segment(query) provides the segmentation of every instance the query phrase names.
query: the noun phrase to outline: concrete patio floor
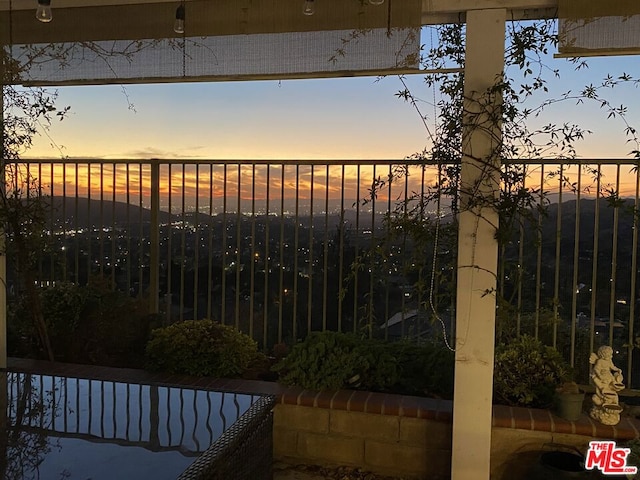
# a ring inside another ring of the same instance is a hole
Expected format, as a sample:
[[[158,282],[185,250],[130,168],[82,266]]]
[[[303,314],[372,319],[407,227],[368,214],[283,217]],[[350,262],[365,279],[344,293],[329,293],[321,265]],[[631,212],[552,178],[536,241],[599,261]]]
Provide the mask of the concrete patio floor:
[[[273,479],[276,480],[405,480],[407,477],[400,477],[377,475],[370,472],[366,472],[354,467],[348,467],[342,466],[329,468],[307,465],[291,465],[279,462],[276,462],[273,467]]]

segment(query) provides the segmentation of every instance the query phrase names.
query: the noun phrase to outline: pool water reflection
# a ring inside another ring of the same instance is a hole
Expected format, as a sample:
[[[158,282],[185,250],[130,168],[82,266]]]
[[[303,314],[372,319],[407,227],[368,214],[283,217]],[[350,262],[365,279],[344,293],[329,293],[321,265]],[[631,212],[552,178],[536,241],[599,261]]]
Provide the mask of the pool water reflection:
[[[260,397],[185,388],[134,384],[12,372],[3,372],[1,397],[6,403],[6,417],[2,419],[2,445],[5,451],[0,459],[1,477],[10,480],[44,479],[82,479],[175,478],[228,429]]]

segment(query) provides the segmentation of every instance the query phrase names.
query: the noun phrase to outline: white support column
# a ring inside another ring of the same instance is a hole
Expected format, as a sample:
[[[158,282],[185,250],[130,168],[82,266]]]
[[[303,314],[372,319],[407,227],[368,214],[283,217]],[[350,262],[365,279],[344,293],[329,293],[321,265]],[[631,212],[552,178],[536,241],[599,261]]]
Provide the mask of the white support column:
[[[501,98],[489,98],[486,93],[498,80],[504,69],[504,53],[506,9],[501,9],[467,11],[465,78],[464,90],[465,104],[461,185],[461,210],[459,221],[456,323],[455,383],[453,409],[452,480],[490,480],[492,397],[496,298],[495,297],[498,249],[495,234],[498,218],[490,199],[499,192],[499,159],[494,154],[501,140],[500,125],[488,119],[490,108],[500,109]],[[493,100],[489,108],[477,106]]]
[[[159,313],[159,271],[160,267],[159,252],[160,248],[159,243],[159,219],[160,197],[160,172],[158,160],[151,159],[151,206],[150,229],[150,264],[149,295],[149,313],[154,314]]]

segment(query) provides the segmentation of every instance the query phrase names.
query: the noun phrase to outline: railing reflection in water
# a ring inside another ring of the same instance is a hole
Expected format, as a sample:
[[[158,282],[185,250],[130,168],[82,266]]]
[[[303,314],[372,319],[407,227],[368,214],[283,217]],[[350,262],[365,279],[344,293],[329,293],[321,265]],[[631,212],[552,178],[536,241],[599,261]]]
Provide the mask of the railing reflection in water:
[[[108,381],[7,372],[7,416],[9,429],[36,429],[56,436],[113,442],[122,445],[140,446],[152,451],[177,450],[186,455],[195,456],[203,452],[257,400],[257,396],[160,386],[132,384]]]

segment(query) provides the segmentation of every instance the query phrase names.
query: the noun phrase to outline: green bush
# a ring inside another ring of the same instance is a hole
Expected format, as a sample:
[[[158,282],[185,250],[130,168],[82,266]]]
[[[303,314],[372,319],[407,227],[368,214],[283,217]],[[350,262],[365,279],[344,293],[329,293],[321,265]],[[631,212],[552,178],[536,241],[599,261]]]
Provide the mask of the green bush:
[[[133,298],[121,292],[111,290],[106,284],[96,282],[87,286],[86,303],[83,317],[77,329],[77,337],[82,343],[82,350],[85,361],[105,365],[135,367],[142,367],[144,363],[144,349],[147,342],[152,328],[162,323],[159,315],[148,314],[148,298]]]
[[[298,385],[308,389],[318,390],[325,389],[338,389],[350,384],[355,385],[361,383],[361,376],[364,372],[366,365],[365,359],[361,357],[357,351],[358,347],[362,342],[356,335],[328,332],[314,332],[308,335],[304,341],[295,345],[287,356],[274,366],[274,370],[280,374],[280,382],[289,385]]]
[[[516,406],[524,406],[542,408],[546,408],[551,405],[555,388],[570,374],[570,368],[556,349],[546,346],[541,342],[530,336],[524,335],[506,344],[498,345],[496,349],[494,377],[494,394],[496,402]]]
[[[314,390],[350,388],[444,397],[451,398],[453,390],[453,354],[443,346],[433,343],[388,342],[360,338],[356,335],[332,332],[313,332],[302,342],[294,346],[289,354],[273,368],[280,373],[280,383],[295,385]]]
[[[143,299],[135,299],[121,292],[111,290],[108,284],[97,279],[93,279],[91,284],[83,286],[62,282],[39,290],[43,316],[56,360],[68,362],[133,367],[142,367],[143,353],[152,326],[158,319],[148,313],[147,301]],[[9,347],[11,353],[23,356],[42,357],[36,331],[30,318],[30,306],[24,297],[13,297],[9,305],[8,329],[11,333]]]
[[[454,352],[447,348],[442,341],[433,341],[417,343],[406,341],[402,341],[388,344],[390,349],[398,360],[400,370],[397,383],[393,387],[394,392],[406,394],[445,398],[450,400],[453,396],[454,376]]]
[[[174,373],[220,377],[236,377],[242,375],[258,357],[257,344],[254,340],[231,327],[219,324],[209,320],[191,320],[176,323],[166,327],[153,330],[146,348],[147,368],[151,370],[158,370]]]
[[[38,291],[41,303],[42,313],[52,347],[55,352],[61,352],[55,357],[59,360],[72,361],[65,357],[74,347],[76,330],[81,320],[86,301],[86,294],[84,289],[71,283],[61,282],[54,286],[43,288]],[[8,308],[8,330],[15,335],[9,345],[10,351],[21,352],[28,356],[38,356],[38,349],[41,348],[36,329],[32,319],[32,308],[26,296],[20,296],[9,299]]]

